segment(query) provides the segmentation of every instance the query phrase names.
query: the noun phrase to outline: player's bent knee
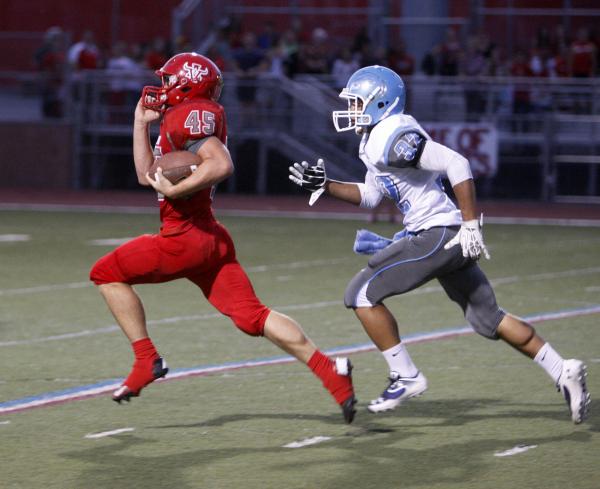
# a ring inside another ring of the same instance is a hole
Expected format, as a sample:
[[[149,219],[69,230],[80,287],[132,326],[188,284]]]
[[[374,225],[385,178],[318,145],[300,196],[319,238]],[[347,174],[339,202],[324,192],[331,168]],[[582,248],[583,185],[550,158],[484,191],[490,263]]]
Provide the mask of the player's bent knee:
[[[472,307],[467,307],[465,317],[476,333],[490,340],[499,340],[498,328],[506,313],[496,306],[495,308],[484,312],[480,311],[474,311]]]
[[[238,329],[250,336],[264,336],[264,327],[271,310],[262,304],[250,310],[234,312],[231,316],[231,318]]]
[[[368,269],[365,269],[360,272],[351,280],[346,289],[344,295],[344,304],[346,308],[355,309],[358,307],[372,307],[373,305],[367,297],[368,277],[365,271]]]
[[[106,255],[98,260],[91,269],[89,277],[92,282],[97,285],[107,284],[117,282],[123,282],[114,254],[112,253]]]

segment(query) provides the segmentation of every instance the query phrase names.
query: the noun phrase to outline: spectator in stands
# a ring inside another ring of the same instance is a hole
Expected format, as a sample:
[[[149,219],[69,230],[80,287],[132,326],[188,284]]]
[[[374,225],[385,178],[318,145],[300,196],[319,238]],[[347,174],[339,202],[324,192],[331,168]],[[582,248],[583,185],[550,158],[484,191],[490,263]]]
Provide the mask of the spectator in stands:
[[[45,32],[43,45],[36,52],[34,56],[36,67],[40,73],[42,102],[42,113],[44,117],[55,118],[59,118],[63,116],[63,101],[65,58],[65,44],[64,33],[60,27],[52,27]]]
[[[295,38],[301,46],[302,45],[307,44],[311,42],[312,35],[310,31],[305,28],[300,17],[297,16],[292,18],[291,23],[290,30],[293,31]]]
[[[242,110],[240,121],[242,125],[251,124],[254,109],[256,104],[256,81],[259,74],[265,71],[266,67],[266,60],[264,55],[261,50],[257,47],[255,34],[251,32],[244,33],[242,41],[242,47],[234,51],[232,62],[232,67],[238,78],[237,94]]]
[[[374,47],[370,41],[362,43],[361,51],[357,54],[360,67],[370,66],[375,65],[387,65],[387,54],[384,48],[380,47]]]
[[[441,50],[441,45],[434,45],[431,50],[426,53],[422,60],[421,65],[421,69],[424,74],[428,76],[433,76],[439,74],[439,61]]]
[[[462,48],[457,31],[453,28],[449,28],[446,33],[446,38],[440,49],[439,70],[439,74],[443,76],[457,76],[459,73],[459,67],[462,54]]]
[[[295,32],[291,29],[284,31],[281,37],[278,46],[284,57],[284,66],[285,72],[288,77],[293,77],[299,71],[299,53],[300,47]]]
[[[145,54],[144,59],[144,63],[147,68],[153,71],[160,69],[166,62],[169,58],[167,51],[167,47],[165,39],[161,37],[156,37],[152,42]]]
[[[546,64],[546,68],[549,77],[569,77],[569,48],[566,46],[561,46],[557,53],[547,59]]]
[[[371,40],[368,34],[367,27],[363,26],[356,34],[354,37],[351,50],[354,53],[359,53],[362,51],[365,44],[370,44]]]
[[[329,45],[327,41],[329,36],[326,30],[320,27],[316,27],[312,32],[311,41],[305,45],[301,45],[300,52],[300,71],[303,73],[322,75],[330,73],[329,62]]]
[[[409,54],[406,50],[406,44],[401,40],[395,47],[390,49],[388,55],[387,66],[393,70],[401,76],[409,76],[414,74],[415,68],[415,62],[414,57]]]
[[[465,99],[468,119],[477,121],[484,112],[487,95],[477,83],[477,78],[486,75],[488,70],[488,61],[485,56],[480,40],[477,36],[471,36],[468,40],[465,55],[462,57],[460,65],[460,73],[466,77],[465,84]],[[475,80],[475,84],[468,83]]]
[[[516,132],[523,132],[527,130],[529,126],[525,117],[532,111],[530,87],[527,83],[516,83],[513,88],[513,113],[525,116],[522,118],[516,118],[513,130]],[[510,75],[514,77],[532,77],[533,75],[526,52],[519,48],[516,52],[510,67]]]
[[[80,41],[71,46],[68,52],[68,61],[75,71],[97,69],[101,67],[101,54],[100,50],[96,44],[93,32],[89,30],[85,30]]]
[[[128,51],[128,45],[124,42],[117,42],[113,47],[111,56],[108,60],[106,68],[109,74],[110,83],[109,102],[111,109],[111,121],[119,123],[131,123],[130,118],[139,98],[139,94],[144,84],[144,69],[131,56]]]
[[[344,48],[334,60],[331,73],[333,77],[336,90],[341,91],[341,89],[345,87],[348,80],[353,73],[359,69],[359,64],[352,54],[349,48]]]
[[[591,41],[588,29],[584,28],[580,28],[577,32],[576,40],[571,43],[570,48],[569,69],[571,76],[578,78],[585,78],[595,76],[597,60],[597,50],[595,44]]]
[[[597,49],[594,43],[591,41],[588,29],[584,28],[580,28],[577,32],[576,39],[570,44],[569,63],[569,71],[571,76],[577,78],[589,78],[595,76],[597,65]],[[592,102],[590,94],[580,93],[574,95],[574,103],[573,110],[577,113],[590,113],[592,106]]]
[[[275,47],[278,43],[279,35],[276,31],[274,23],[272,21],[268,21],[264,23],[262,32],[258,35],[257,40],[257,45],[262,51],[266,52]]]
[[[206,56],[213,61],[222,72],[229,68],[226,59],[221,54],[216,44],[214,44],[209,47],[207,51]]]
[[[491,50],[489,59],[488,64],[488,76],[509,76],[509,64],[507,58],[506,51],[501,47],[495,45]]]

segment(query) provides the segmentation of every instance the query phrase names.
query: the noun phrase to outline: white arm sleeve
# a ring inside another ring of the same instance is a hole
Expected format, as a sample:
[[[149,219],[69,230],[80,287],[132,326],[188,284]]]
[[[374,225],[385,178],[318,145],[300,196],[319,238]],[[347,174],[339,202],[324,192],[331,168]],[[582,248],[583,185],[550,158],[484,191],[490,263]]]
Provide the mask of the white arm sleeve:
[[[375,182],[375,178],[371,172],[367,172],[365,179],[365,183],[357,183],[361,196],[360,208],[373,208],[377,206],[380,202],[383,197],[383,195],[380,191]]]
[[[453,187],[457,184],[469,179],[473,178],[468,160],[458,153],[443,145],[430,140],[426,144],[417,167],[425,170],[445,173]]]

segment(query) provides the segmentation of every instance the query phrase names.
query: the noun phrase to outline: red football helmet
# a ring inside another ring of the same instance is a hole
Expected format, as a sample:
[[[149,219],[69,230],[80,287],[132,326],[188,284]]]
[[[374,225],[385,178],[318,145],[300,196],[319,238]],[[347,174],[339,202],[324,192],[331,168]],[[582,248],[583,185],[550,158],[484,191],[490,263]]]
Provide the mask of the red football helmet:
[[[220,97],[223,81],[220,69],[208,58],[199,54],[191,52],[178,54],[169,59],[164,66],[154,73],[161,78],[162,87],[145,86],[142,93],[142,103],[144,107],[163,112],[168,108],[188,99],[199,98],[217,101]]]

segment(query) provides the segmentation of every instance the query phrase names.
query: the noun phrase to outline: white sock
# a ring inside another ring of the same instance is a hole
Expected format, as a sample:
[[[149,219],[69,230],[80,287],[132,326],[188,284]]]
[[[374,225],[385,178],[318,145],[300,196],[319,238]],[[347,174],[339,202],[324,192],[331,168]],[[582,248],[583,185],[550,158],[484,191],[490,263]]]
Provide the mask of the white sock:
[[[563,363],[563,359],[552,347],[549,343],[545,343],[535,356],[534,361],[543,368],[556,384],[561,374]]]
[[[382,353],[388,364],[391,371],[397,372],[402,377],[415,377],[419,371],[412,361],[406,349],[402,343],[400,343],[395,346],[382,352]]]

